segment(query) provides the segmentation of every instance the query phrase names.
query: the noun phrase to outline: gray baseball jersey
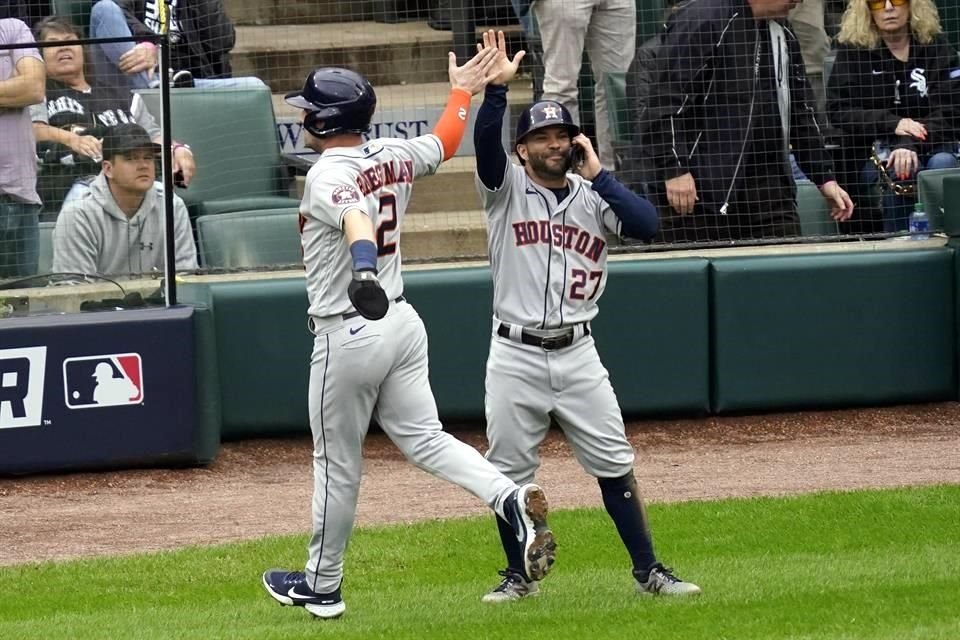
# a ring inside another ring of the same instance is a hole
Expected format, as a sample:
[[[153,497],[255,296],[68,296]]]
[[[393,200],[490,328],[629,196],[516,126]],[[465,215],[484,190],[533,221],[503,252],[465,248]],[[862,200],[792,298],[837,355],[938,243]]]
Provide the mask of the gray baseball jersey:
[[[553,192],[530,179],[524,168],[508,162],[502,186],[495,190],[488,189],[477,176],[476,184],[487,214],[489,254],[494,288],[494,325],[487,365],[485,406],[489,447],[487,459],[518,483],[531,482],[539,465],[538,447],[548,432],[552,417],[558,421],[583,468],[596,477],[620,477],[633,470],[634,453],[627,440],[617,398],[585,324],[597,316],[597,304],[606,284],[607,243],[604,231],[619,233],[619,219],[587,180],[573,173],[567,175],[569,193],[560,203]],[[521,331],[537,337],[565,332],[572,332],[573,342],[568,347],[552,350],[521,343]],[[509,338],[497,332],[504,323],[510,327]]]
[[[518,486],[499,472],[474,449],[442,431],[428,377],[428,345],[424,325],[414,308],[405,302],[392,303],[385,318],[373,322],[360,316],[342,317],[354,311],[346,292],[352,275],[352,260],[341,225],[346,211],[357,208],[369,215],[377,230],[379,278],[391,301],[402,295],[400,236],[414,178],[434,172],[442,159],[441,143],[434,135],[427,135],[410,140],[378,139],[356,147],[327,149],[308,174],[300,219],[311,323],[315,337],[310,373],[308,406],[314,445],[313,533],[308,546],[307,579],[312,590],[325,594],[338,588],[342,580],[344,554],[354,521],[362,468],[362,444],[372,417],[407,457],[422,469],[465,488],[503,515],[503,501]]]
[[[318,317],[338,315],[354,310],[345,291],[352,277],[351,255],[342,234],[343,215],[349,210],[357,207],[369,215],[377,231],[378,257],[378,277],[389,299],[394,299],[402,294],[401,261],[398,248],[401,223],[410,199],[414,178],[434,173],[443,158],[440,140],[431,134],[410,140],[378,139],[357,147],[340,147],[326,151],[308,172],[300,211],[301,237],[310,303],[309,314]]]
[[[522,167],[508,163],[503,183],[495,192],[487,189],[477,176],[476,184],[488,218],[488,247],[494,286],[494,315],[505,322],[533,328],[553,328],[590,321],[597,314],[597,302],[606,284],[607,241],[604,232],[619,233],[619,221],[607,203],[591,188],[591,183],[576,174],[568,174],[569,195],[560,203],[552,191],[533,182]]]

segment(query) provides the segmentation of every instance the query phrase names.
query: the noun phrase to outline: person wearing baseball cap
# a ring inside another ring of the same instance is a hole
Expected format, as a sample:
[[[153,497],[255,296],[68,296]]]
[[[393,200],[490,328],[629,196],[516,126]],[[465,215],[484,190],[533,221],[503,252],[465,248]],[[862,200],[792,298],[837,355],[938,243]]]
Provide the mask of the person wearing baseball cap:
[[[161,147],[152,141],[144,128],[134,123],[126,123],[109,129],[102,138],[102,169],[81,196],[65,203],[59,215],[53,234],[53,271],[59,273],[110,275],[136,275],[164,270],[164,213],[162,184],[156,181],[156,153]],[[181,198],[174,194],[175,244],[176,266],[178,270],[197,269],[196,251],[186,208]]]

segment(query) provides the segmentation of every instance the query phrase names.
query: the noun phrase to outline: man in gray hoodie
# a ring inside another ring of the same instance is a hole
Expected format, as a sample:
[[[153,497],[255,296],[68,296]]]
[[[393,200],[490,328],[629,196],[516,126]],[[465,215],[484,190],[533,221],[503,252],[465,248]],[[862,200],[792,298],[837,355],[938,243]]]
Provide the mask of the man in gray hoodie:
[[[111,128],[104,136],[102,143],[102,170],[79,199],[67,201],[60,213],[53,234],[53,272],[110,275],[132,275],[161,271],[164,267],[164,222],[163,187],[156,179],[155,154],[159,148],[140,125],[130,123]],[[196,269],[198,265],[190,223],[185,205],[179,196],[174,195],[174,233],[176,264],[178,270]]]

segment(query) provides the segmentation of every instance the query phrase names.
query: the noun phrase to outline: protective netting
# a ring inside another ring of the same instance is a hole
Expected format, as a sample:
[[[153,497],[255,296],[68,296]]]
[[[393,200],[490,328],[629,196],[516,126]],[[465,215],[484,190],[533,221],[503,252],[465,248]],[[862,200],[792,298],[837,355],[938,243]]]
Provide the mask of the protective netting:
[[[284,103],[283,94],[301,88],[309,71],[319,66],[344,66],[364,74],[378,91],[370,136],[408,138],[431,132],[448,98],[447,52],[453,50],[461,63],[473,53],[483,29],[504,30],[511,53],[523,47],[528,53],[510,87],[501,143],[512,154],[516,118],[533,100],[555,100],[567,107],[597,148],[604,167],[658,206],[661,230],[651,244],[622,241],[631,252],[705,246],[911,236],[942,226],[941,178],[958,165],[960,65],[952,38],[958,11],[955,5],[937,7],[932,1],[805,0],[694,0],[675,4],[644,0],[484,0],[270,0],[22,0],[6,3],[0,45],[0,143],[1,277],[9,279],[60,270],[114,276],[154,272],[147,225],[106,226],[92,201],[110,182],[101,178],[103,136],[124,122],[140,124],[150,139],[159,139],[160,84],[171,86],[173,161],[186,226],[171,230],[180,269],[205,271],[271,269],[301,265],[297,209],[306,171],[316,154],[305,146],[300,111]],[[418,183],[404,220],[402,248],[405,262],[483,259],[486,254],[486,221],[474,186],[475,162],[471,126],[483,94],[475,97],[467,134],[455,157]],[[21,41],[26,28],[39,41],[92,38],[84,47],[47,46],[40,57],[47,74],[42,97],[24,87]],[[65,235],[88,241],[98,224],[97,255],[66,263]],[[171,68],[160,69],[156,34],[170,38]],[[87,199],[83,216],[64,208],[79,193]],[[914,214],[919,201],[927,215]]]

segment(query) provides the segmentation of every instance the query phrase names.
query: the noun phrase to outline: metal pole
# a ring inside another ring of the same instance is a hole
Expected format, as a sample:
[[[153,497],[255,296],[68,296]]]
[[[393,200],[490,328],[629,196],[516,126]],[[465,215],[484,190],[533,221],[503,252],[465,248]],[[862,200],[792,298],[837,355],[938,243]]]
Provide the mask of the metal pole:
[[[160,69],[158,70],[160,81],[162,144],[161,155],[164,198],[165,242],[165,276],[164,281],[166,306],[170,307],[177,304],[176,291],[176,262],[174,200],[174,183],[172,153],[172,131],[170,107],[170,85],[168,76],[171,65],[169,39],[165,33],[160,43]]]

